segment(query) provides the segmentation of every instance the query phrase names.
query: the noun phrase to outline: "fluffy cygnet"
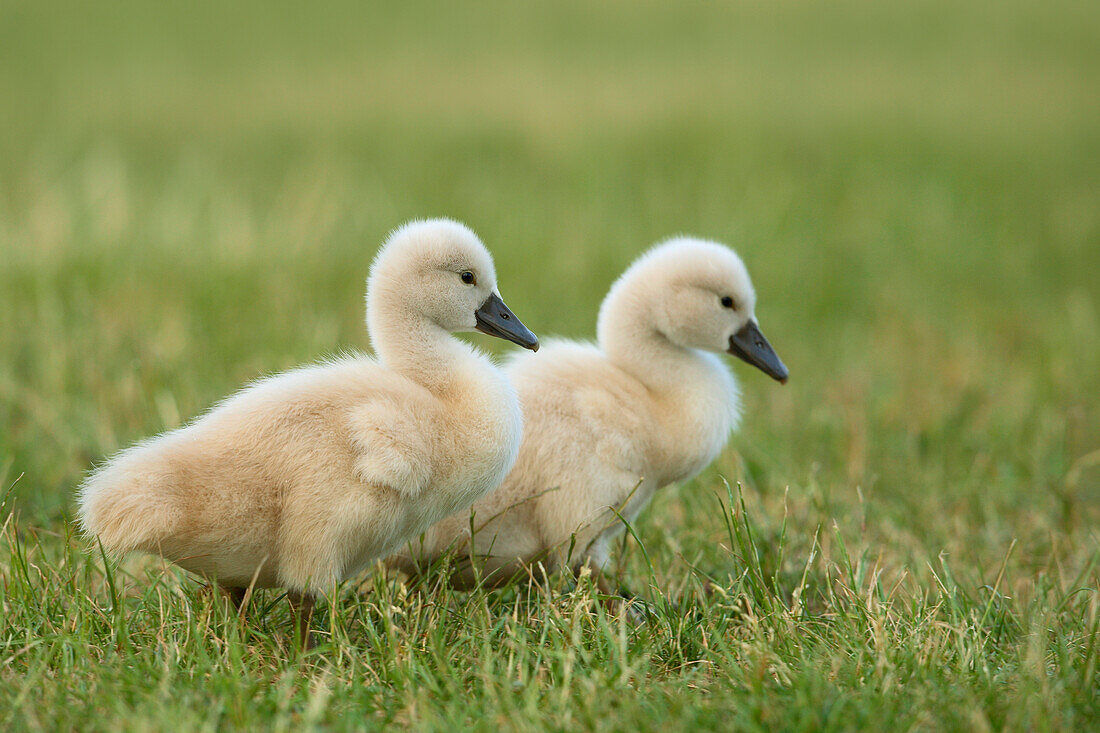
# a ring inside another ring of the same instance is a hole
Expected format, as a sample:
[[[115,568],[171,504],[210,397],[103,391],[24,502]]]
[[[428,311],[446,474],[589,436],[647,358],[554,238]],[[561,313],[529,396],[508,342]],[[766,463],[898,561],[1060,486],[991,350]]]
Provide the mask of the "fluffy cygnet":
[[[729,352],[784,383],[789,373],[760,331],[754,313],[755,293],[743,262],[731,249],[717,243],[682,237],[657,246],[637,260],[610,289],[599,314],[597,345],[560,340],[549,342],[537,359],[515,357],[506,370],[518,390],[525,417],[525,438],[516,465],[500,487],[467,510],[442,521],[387,560],[389,565],[415,575],[444,553],[453,550],[468,554],[471,529],[478,566],[490,583],[506,581],[527,566],[541,564],[544,569],[590,565],[602,590],[611,590],[598,571],[606,563],[612,539],[624,529],[617,514],[632,522],[659,488],[695,476],[719,454],[739,419],[739,387],[718,353]],[[451,580],[458,586],[468,585],[475,577],[468,561],[459,562]]]
[[[123,451],[93,473],[79,490],[79,515],[84,528],[113,553],[141,550],[161,555],[188,570],[215,580],[239,601],[245,588],[282,586],[309,608],[315,594],[325,592],[442,518],[465,509],[500,483],[515,461],[521,441],[522,421],[516,393],[501,369],[451,333],[476,329],[537,351],[539,341],[499,299],[492,258],[474,233],[449,219],[409,223],[391,235],[374,260],[368,284],[367,321],[376,357],[351,356],[269,377],[243,389],[185,427],[164,434]]]

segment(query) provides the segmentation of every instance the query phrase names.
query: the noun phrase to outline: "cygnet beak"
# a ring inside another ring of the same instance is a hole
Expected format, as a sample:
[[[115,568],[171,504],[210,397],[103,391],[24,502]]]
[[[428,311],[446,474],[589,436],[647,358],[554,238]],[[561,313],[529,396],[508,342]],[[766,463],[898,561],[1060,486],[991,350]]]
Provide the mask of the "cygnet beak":
[[[735,355],[747,363],[756,367],[781,383],[787,383],[789,372],[761,331],[755,321],[749,321],[746,325],[730,337],[728,353]]]
[[[499,296],[494,293],[475,311],[476,323],[476,330],[489,335],[505,339],[533,351],[538,351],[539,343],[537,338],[510,310]]]

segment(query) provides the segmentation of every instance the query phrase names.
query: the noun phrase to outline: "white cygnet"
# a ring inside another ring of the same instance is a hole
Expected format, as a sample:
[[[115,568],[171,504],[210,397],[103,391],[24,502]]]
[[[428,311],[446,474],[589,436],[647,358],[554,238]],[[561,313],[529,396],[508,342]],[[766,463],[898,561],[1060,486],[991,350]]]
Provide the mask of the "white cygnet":
[[[368,284],[367,319],[375,357],[356,354],[263,379],[230,397],[188,425],[122,451],[91,474],[79,491],[79,515],[84,529],[114,555],[136,550],[156,553],[223,586],[239,603],[248,587],[286,587],[306,622],[315,595],[326,591],[445,517],[462,511],[499,484],[516,460],[522,436],[521,412],[513,385],[491,360],[451,334],[476,329],[537,351],[539,341],[500,300],[491,255],[469,228],[447,219],[409,223],[392,234],[374,259]]]
[[[387,560],[389,565],[415,575],[449,550],[460,553],[451,582],[460,587],[471,584],[476,576],[469,561],[470,533],[481,577],[493,585],[539,565],[544,569],[591,567],[602,590],[612,590],[599,572],[606,563],[612,541],[624,528],[618,516],[633,522],[659,488],[694,477],[719,454],[739,420],[740,400],[737,382],[717,353],[731,353],[784,383],[789,373],[757,326],[754,289],[742,260],[730,249],[718,243],[680,237],[659,245],[640,257],[612,287],[599,312],[598,345],[561,340],[550,341],[537,358],[515,357],[506,370],[518,390],[525,417],[525,436],[516,465],[500,487],[467,510],[442,521]]]

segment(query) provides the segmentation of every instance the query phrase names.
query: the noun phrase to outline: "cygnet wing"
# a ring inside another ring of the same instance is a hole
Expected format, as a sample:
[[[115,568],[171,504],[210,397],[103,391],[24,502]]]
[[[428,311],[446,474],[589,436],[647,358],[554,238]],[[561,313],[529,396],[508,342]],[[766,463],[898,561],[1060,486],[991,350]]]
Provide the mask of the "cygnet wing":
[[[426,414],[415,409],[421,405],[404,403],[397,395],[377,395],[368,402],[355,406],[349,412],[349,431],[355,453],[355,472],[360,481],[368,485],[389,488],[409,498],[417,496],[428,486],[432,471],[430,431],[432,427]]]

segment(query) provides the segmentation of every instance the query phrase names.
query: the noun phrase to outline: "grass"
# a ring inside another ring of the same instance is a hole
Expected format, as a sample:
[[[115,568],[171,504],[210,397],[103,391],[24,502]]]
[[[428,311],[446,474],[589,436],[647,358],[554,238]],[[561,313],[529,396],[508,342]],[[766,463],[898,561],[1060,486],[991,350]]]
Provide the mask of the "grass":
[[[1091,729],[1100,722],[1100,285],[1100,98],[1095,93],[1100,13],[1093,2],[913,3],[485,3],[444,10],[411,2],[383,12],[348,3],[274,8],[266,3],[98,6],[6,1],[0,11],[0,493],[0,726],[6,729],[351,728],[404,723],[422,728],[619,729]],[[260,595],[245,624],[195,581],[149,557],[108,564],[71,527],[72,491],[92,463],[143,437],[178,425],[251,378],[366,343],[361,314],[365,268],[386,231],[412,216],[450,215],[468,222],[493,249],[508,304],[540,335],[590,336],[607,285],[649,243],[681,231],[731,242],[754,273],[763,328],[793,372],[785,388],[740,367],[747,418],[725,453],[693,482],[658,496],[617,554],[615,571],[647,604],[646,624],[600,608],[588,581],[463,594],[377,572],[345,587],[315,622],[323,644],[305,656],[289,648],[287,611],[272,592]]]

